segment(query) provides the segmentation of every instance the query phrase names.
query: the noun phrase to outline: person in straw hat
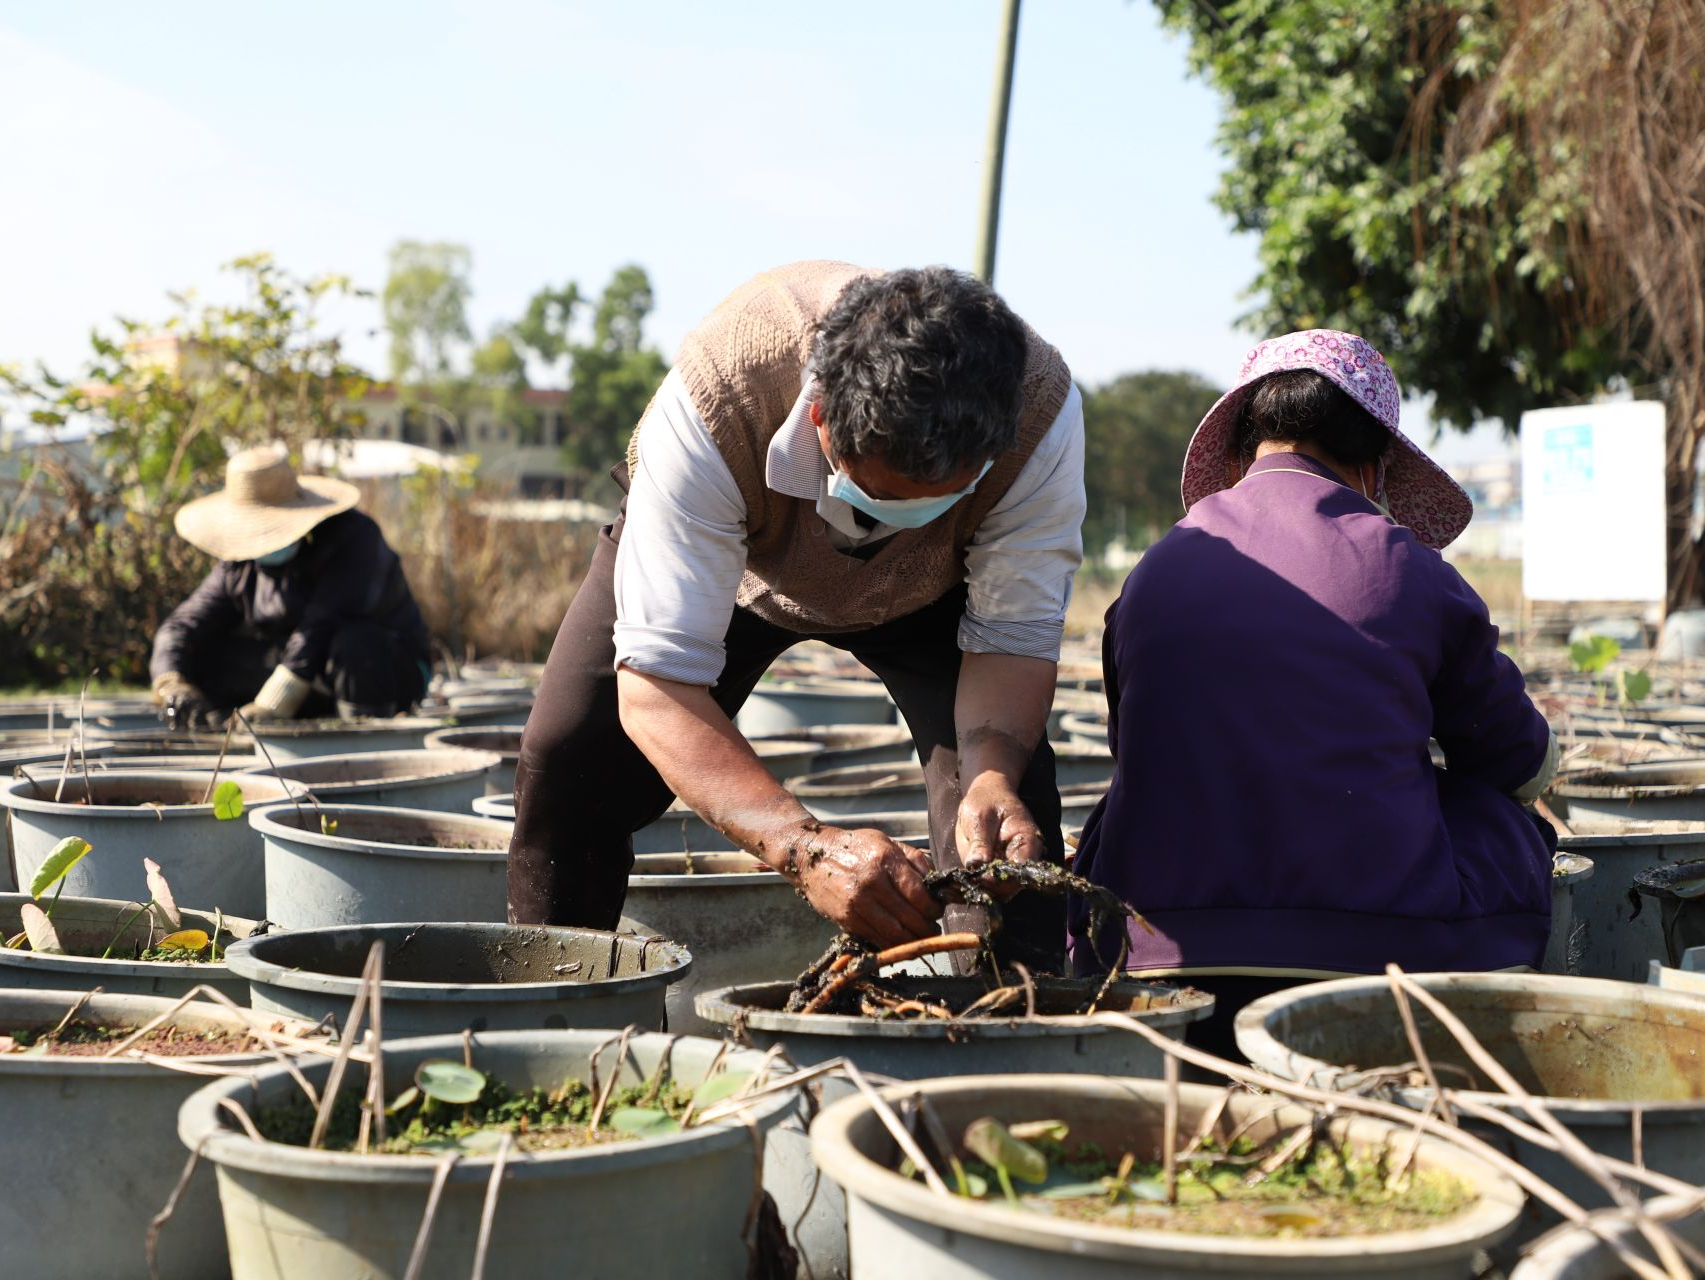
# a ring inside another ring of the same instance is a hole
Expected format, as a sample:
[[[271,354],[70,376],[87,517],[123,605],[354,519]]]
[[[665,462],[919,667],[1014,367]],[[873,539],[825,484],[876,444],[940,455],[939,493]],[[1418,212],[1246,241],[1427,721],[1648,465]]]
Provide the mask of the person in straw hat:
[[[429,635],[397,558],[374,521],[354,508],[359,496],[356,486],[326,476],[297,476],[281,447],[260,447],[239,452],[228,461],[225,489],[186,504],[174,518],[178,534],[219,561],[193,594],[175,609],[155,636],[151,667],[155,699],[175,723],[220,722],[235,707],[252,722],[296,718],[390,716],[410,709],[424,694],[430,669]]]
[[[1141,909],[1153,931],[1127,930],[1127,969],[1184,978],[1215,992],[1221,1050],[1230,1048],[1230,1016],[1251,997],[1309,978],[1381,971],[1389,961],[1420,970],[1486,970],[1539,964],[1548,941],[1554,832],[1523,806],[1540,795],[1556,766],[1557,744],[1475,592],[1439,553],[1468,523],[1473,507],[1465,492],[1399,430],[1399,385],[1380,353],[1355,334],[1315,329],[1264,341],[1249,354],[1236,385],[1207,413],[1188,447],[1181,483],[1187,515],[1140,560],[1108,614],[1103,658],[1116,774],[1081,836],[1076,869]],[[1072,962],[1079,971],[1104,970],[1119,952],[1120,936],[1091,937],[1082,904],[1070,908]],[[1428,740],[1441,747],[1447,768],[1433,766]]]

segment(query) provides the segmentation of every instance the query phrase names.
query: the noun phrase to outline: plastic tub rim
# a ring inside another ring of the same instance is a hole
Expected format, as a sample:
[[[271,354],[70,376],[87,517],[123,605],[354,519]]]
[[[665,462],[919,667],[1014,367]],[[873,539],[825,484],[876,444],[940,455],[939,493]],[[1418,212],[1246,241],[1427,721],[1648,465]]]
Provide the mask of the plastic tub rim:
[[[668,960],[669,964],[634,974],[596,980],[513,983],[467,983],[383,980],[381,998],[421,999],[429,996],[450,1003],[469,1001],[491,1003],[589,999],[616,991],[637,992],[678,982],[689,974],[694,960],[686,945],[667,939],[654,939],[646,949],[647,956],[658,955]],[[292,929],[237,941],[225,950],[230,971],[250,982],[321,995],[353,998],[362,981],[359,977],[349,978],[298,967],[287,967],[253,954],[255,948],[274,941],[296,940],[337,933],[372,933],[386,929],[459,928],[458,923],[408,921]],[[486,924],[493,929],[567,929],[606,940],[618,939],[638,945],[645,937],[613,931],[550,926]]]

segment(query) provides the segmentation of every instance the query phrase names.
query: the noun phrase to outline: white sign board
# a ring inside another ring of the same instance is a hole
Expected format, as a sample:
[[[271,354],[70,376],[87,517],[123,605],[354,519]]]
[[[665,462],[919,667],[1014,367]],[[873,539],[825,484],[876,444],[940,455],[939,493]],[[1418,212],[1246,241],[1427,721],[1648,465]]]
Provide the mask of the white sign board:
[[[1553,601],[1662,601],[1666,592],[1665,500],[1665,409],[1658,402],[1628,402],[1532,411],[1522,416],[1523,591],[1529,599]]]

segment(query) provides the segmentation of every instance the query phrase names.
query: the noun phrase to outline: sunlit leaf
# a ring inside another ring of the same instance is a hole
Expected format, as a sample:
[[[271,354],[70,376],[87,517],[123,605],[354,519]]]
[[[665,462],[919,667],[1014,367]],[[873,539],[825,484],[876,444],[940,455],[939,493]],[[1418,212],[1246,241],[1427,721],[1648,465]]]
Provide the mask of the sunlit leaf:
[[[64,954],[64,949],[50,920],[40,907],[31,901],[20,906],[21,919],[32,951],[45,954]]]
[[[651,1108],[625,1107],[616,1109],[610,1114],[609,1122],[611,1129],[639,1137],[658,1137],[679,1133],[680,1129],[677,1121],[662,1110]]]
[[[57,843],[42,864],[32,881],[30,890],[33,897],[39,898],[67,874],[93,848],[88,842],[76,836],[68,836]]]
[[[394,1114],[418,1101],[422,1094],[416,1086],[409,1086],[396,1096],[386,1108],[386,1115]]]
[[[1014,1138],[1027,1142],[1046,1140],[1057,1142],[1063,1141],[1069,1133],[1069,1127],[1065,1122],[1056,1120],[1039,1120],[1027,1122],[1016,1123],[1008,1127],[1008,1131]]]
[[[415,1073],[415,1083],[422,1093],[436,1101],[453,1104],[469,1104],[477,1100],[486,1085],[485,1074],[454,1060],[433,1059],[422,1062]]]
[[[1569,649],[1570,659],[1576,670],[1585,673],[1603,672],[1613,660],[1621,654],[1621,647],[1613,638],[1600,635],[1592,635],[1583,640],[1572,642]]]
[[[233,820],[241,817],[244,812],[244,802],[240,786],[231,780],[220,783],[214,790],[212,800],[215,818],[221,820]]]
[[[494,1155],[504,1144],[505,1132],[498,1129],[482,1129],[463,1135],[458,1141],[460,1148],[464,1153],[478,1155]]]
[[[751,1072],[723,1072],[704,1081],[694,1094],[693,1105],[695,1111],[704,1109],[737,1093],[752,1077]]]
[[[147,885],[152,896],[151,906],[160,927],[174,931],[182,929],[182,918],[168,883],[158,863],[145,857],[144,864]]]
[[[1647,672],[1635,670],[1623,670],[1618,675],[1618,690],[1620,700],[1625,703],[1639,703],[1651,694],[1652,680]]]
[[[1097,1180],[1090,1182],[1075,1182],[1056,1185],[1047,1188],[1037,1194],[1047,1199],[1058,1200],[1099,1197],[1105,1196],[1109,1189],[1108,1180]]]
[[[193,928],[178,931],[161,938],[156,945],[161,949],[198,953],[206,949],[210,941],[209,935],[203,930]]]
[[[966,1148],[986,1163],[1027,1183],[1040,1184],[1047,1177],[1047,1162],[1042,1153],[1022,1140],[1016,1138],[997,1120],[985,1117],[974,1121],[966,1128],[963,1141]]]

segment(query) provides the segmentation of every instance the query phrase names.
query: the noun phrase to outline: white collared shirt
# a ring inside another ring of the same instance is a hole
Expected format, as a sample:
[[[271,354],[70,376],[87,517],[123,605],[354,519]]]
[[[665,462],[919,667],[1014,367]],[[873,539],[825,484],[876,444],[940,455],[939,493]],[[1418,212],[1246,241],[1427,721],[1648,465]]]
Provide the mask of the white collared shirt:
[[[679,376],[672,370],[661,386],[638,442],[638,470],[632,475],[614,575],[616,664],[682,683],[710,686],[721,675],[725,638],[746,561],[746,502]],[[968,605],[957,636],[962,651],[1057,659],[1073,576],[1082,558],[1084,428],[1081,395],[1073,384],[1056,419],[1009,489],[984,518],[967,550]],[[826,493],[830,467],[809,417],[809,376],[784,425],[771,440],[766,457],[765,485],[779,494],[814,502],[832,544],[841,551],[881,540],[899,531],[886,523],[864,530],[850,505]]]

